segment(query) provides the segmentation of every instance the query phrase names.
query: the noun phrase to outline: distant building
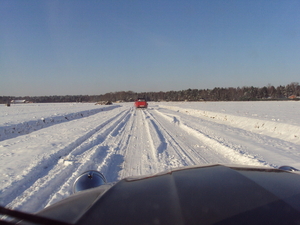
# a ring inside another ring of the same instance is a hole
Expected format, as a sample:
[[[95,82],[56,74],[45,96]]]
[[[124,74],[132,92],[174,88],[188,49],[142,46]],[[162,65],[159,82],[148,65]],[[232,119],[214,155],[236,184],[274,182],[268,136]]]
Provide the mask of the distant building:
[[[26,100],[11,100],[12,105],[13,104],[17,104],[26,103]]]

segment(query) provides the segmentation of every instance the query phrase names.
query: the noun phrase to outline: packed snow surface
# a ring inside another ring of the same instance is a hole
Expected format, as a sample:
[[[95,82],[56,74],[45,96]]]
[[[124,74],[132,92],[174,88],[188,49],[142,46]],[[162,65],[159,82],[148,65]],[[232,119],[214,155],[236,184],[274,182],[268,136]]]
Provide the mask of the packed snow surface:
[[[91,169],[101,171],[111,183],[129,176],[144,175],[161,172],[168,169],[193,165],[216,164],[236,164],[271,167],[277,168],[282,165],[287,165],[300,168],[300,102],[290,102],[181,102],[177,103],[161,102],[149,102],[149,109],[135,109],[132,103],[115,104],[108,106],[101,106],[87,103],[27,104],[12,105],[8,107],[0,104],[0,205],[28,212],[35,212],[72,194],[72,186],[75,179],[83,172]]]

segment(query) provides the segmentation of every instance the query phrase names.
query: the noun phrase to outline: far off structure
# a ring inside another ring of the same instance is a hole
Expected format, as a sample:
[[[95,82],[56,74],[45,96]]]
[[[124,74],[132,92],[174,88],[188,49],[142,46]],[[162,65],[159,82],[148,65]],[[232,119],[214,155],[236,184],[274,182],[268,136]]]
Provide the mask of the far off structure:
[[[12,104],[21,104],[28,103],[28,101],[24,100],[10,100],[12,101],[8,101],[6,105],[7,106],[9,107],[11,103]]]

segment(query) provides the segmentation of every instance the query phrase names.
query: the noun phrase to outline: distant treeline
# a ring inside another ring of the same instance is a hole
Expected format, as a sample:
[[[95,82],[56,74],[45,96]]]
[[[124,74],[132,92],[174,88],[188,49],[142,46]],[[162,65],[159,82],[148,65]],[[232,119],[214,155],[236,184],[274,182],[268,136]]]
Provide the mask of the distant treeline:
[[[190,89],[178,91],[158,92],[144,92],[138,93],[131,91],[123,91],[107,93],[102,95],[77,95],[55,96],[35,96],[37,97],[27,96],[18,97],[10,96],[0,96],[0,103],[5,104],[13,100],[25,100],[28,102],[40,103],[61,102],[91,102],[110,101],[114,102],[119,101],[123,101],[128,102],[133,101],[139,97],[143,97],[150,101],[244,101],[267,100],[299,99],[300,93],[300,86],[298,82],[293,82],[287,85],[275,87],[271,85],[265,86],[260,88],[251,86],[252,87],[223,88],[217,87],[213,89]]]

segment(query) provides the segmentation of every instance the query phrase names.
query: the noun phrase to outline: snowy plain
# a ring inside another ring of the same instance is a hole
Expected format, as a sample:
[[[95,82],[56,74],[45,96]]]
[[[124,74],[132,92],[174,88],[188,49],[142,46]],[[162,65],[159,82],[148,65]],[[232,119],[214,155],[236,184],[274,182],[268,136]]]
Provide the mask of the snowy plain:
[[[135,109],[132,103],[123,103],[104,106],[86,103],[20,104],[8,106],[0,105],[0,205],[28,212],[36,212],[72,194],[72,185],[75,179],[83,172],[91,169],[101,171],[110,183],[129,176],[144,175],[161,172],[168,169],[187,166],[219,163],[224,164],[236,164],[271,167],[276,168],[282,165],[289,165],[300,169],[300,101],[273,101],[271,102],[149,102],[149,109]]]

